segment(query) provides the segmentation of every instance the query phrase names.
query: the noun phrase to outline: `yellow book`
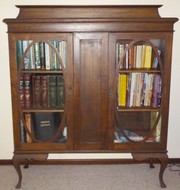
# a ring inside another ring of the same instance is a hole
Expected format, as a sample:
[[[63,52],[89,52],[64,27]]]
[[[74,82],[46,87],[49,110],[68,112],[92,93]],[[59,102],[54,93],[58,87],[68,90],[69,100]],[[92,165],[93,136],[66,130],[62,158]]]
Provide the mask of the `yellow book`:
[[[127,85],[127,75],[125,74],[120,74],[119,76],[119,80],[118,95],[118,105],[121,106],[126,106],[126,99]]]
[[[152,60],[151,62],[152,58],[152,46],[146,45],[145,50],[145,55],[144,68],[151,68],[151,64]]]
[[[141,64],[141,68],[143,68],[145,63],[145,49],[146,45],[142,45],[142,53]]]

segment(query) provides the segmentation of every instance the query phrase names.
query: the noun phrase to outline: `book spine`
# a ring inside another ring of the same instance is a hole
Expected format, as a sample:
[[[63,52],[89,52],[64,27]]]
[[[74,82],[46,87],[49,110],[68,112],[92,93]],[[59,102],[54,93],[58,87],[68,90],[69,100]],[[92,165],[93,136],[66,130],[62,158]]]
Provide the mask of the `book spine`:
[[[20,62],[23,54],[22,41],[21,40],[17,40],[16,43],[16,53],[17,61],[17,65],[20,70],[22,68],[19,68]]]
[[[40,51],[40,47],[39,42],[35,42],[34,46],[34,50],[35,62],[36,69],[41,69],[41,64]]]
[[[41,93],[42,103],[42,107],[48,107],[48,90],[49,92],[48,84],[49,76],[45,75],[44,75],[42,76],[41,77]]]
[[[135,65],[137,65],[134,67],[138,68],[141,68],[142,62],[141,64],[142,60],[142,45],[137,45],[136,48],[137,46],[136,57],[136,61]]]
[[[41,67],[43,69],[45,69],[45,43],[43,42],[38,43],[40,44],[40,53]]]
[[[124,69],[125,68],[124,61],[123,59],[122,61],[123,57],[122,57],[124,52],[125,46],[124,44],[119,44],[119,53],[118,51],[119,58],[119,62],[120,68]]]
[[[61,50],[59,50],[62,61],[63,66],[66,67],[66,41],[60,41],[59,44],[59,49]],[[60,68],[58,69],[61,69],[61,65]]]
[[[133,107],[135,104],[135,93],[136,87],[135,89],[136,85],[136,73],[131,73],[131,77],[130,92],[130,96],[129,107]]]
[[[48,44],[46,42],[45,45],[45,66],[46,70],[50,70],[50,48]]]
[[[22,74],[19,79],[19,95],[20,107],[23,108],[25,107],[24,100],[25,99],[24,96],[24,77]]]
[[[162,94],[161,96],[162,92],[162,76],[159,75],[158,88],[157,101],[157,107],[160,107],[161,105],[161,100]]]
[[[35,69],[36,68],[35,63],[35,58],[34,51],[34,47],[33,44],[30,48],[30,69]],[[31,40],[31,42],[32,42],[32,41]]]
[[[146,44],[145,51],[145,59],[144,68],[151,68],[151,64],[152,60],[151,62],[152,58],[152,47],[147,45]]]
[[[65,93],[64,84],[64,80],[63,76],[59,75],[57,77],[57,107],[64,108],[65,104]]]
[[[55,51],[51,48],[50,56],[50,60],[51,62],[50,63],[51,67],[50,65],[51,69],[57,69],[57,65],[56,60],[57,59]],[[56,48],[56,42],[57,41],[53,40],[51,42],[54,47]]]
[[[30,51],[28,51],[25,56],[24,59],[24,65],[23,69],[27,70],[30,69],[30,63],[31,65],[30,60]],[[22,40],[23,52],[24,53],[25,52],[29,45],[29,41],[28,40],[24,40],[23,42]]]
[[[30,108],[31,106],[31,79],[30,75],[24,75],[24,100],[25,108]]]
[[[22,143],[26,142],[25,132],[23,123],[21,119],[20,120],[20,138]]]
[[[119,43],[116,43],[115,53],[116,51],[115,60],[115,66],[117,67],[118,66],[119,58],[119,53],[118,55],[119,49]]]
[[[153,60],[152,68],[157,69],[158,67],[158,62],[159,64],[158,57],[157,55],[154,55]],[[161,52],[158,48],[158,54],[161,55]]]
[[[25,120],[26,126],[30,133],[32,132],[32,128],[31,115],[30,113],[26,113],[25,116]],[[26,137],[27,143],[32,143],[32,140],[28,133],[26,133]]]
[[[41,107],[41,89],[40,76],[36,75],[34,76],[33,77],[33,105],[36,109],[37,108]]]
[[[126,101],[127,87],[127,78],[126,74],[120,74],[119,77],[119,89],[118,96],[119,102],[119,106],[126,106]]]
[[[145,60],[145,53],[146,45],[142,45],[142,51],[141,64],[141,68],[144,68]]]
[[[50,107],[54,108],[55,106],[56,108],[57,102],[56,98],[57,92],[56,77],[55,75],[50,75],[49,78],[49,103]]]
[[[130,69],[134,67],[134,46],[131,46],[128,51],[129,51],[128,55],[129,59],[129,67]]]

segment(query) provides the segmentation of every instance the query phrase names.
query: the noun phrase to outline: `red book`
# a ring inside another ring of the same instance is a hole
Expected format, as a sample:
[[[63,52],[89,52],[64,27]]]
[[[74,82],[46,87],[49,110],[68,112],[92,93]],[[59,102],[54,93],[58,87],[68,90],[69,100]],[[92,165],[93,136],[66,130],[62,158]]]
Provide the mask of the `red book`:
[[[34,76],[33,77],[33,105],[36,109],[37,108],[41,107],[41,87],[40,76],[36,75]]]
[[[24,77],[25,76],[21,75],[19,81],[19,95],[20,107],[23,108],[24,108]]]
[[[48,89],[49,83],[48,85],[49,77],[50,76],[45,75],[43,76],[41,76],[41,93],[42,103],[42,107],[48,107],[49,93],[48,94],[49,91],[49,87]]]
[[[24,75],[24,103],[25,107],[24,105],[25,108],[30,108],[31,106],[31,86],[30,82],[31,84],[31,79],[30,75]]]

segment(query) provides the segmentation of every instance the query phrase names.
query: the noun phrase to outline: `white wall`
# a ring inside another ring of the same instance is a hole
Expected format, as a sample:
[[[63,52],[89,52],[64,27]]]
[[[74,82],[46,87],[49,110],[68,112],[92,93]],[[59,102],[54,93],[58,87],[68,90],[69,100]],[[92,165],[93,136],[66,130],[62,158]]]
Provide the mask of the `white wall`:
[[[0,87],[0,159],[11,159],[13,152],[12,118],[11,102],[10,87],[9,68],[8,45],[8,41],[6,32],[7,28],[4,23],[0,22]],[[180,158],[180,116],[179,112],[180,106],[180,100],[179,96],[180,92],[180,83],[179,85],[180,77],[179,49],[180,45],[180,22],[175,24],[175,29],[173,50],[172,69],[171,90],[170,113],[169,124],[168,147],[168,153],[170,158]],[[1,0],[0,13],[0,18],[1,22],[4,18],[14,18],[18,15],[18,10],[14,5],[26,5],[30,4],[33,5],[52,4],[56,5],[73,4],[97,4],[97,1],[97,0],[50,0],[52,1],[46,0],[33,0],[29,1],[15,0],[16,1],[7,0],[5,1]],[[115,4],[119,5],[128,4],[161,4],[164,6],[160,10],[160,15],[163,17],[180,17],[180,0],[125,0],[99,0],[98,4]],[[130,154],[109,154],[111,155],[103,154],[74,154],[56,155],[52,154],[49,158],[105,158],[109,157],[113,158],[117,157],[124,158],[131,158]]]

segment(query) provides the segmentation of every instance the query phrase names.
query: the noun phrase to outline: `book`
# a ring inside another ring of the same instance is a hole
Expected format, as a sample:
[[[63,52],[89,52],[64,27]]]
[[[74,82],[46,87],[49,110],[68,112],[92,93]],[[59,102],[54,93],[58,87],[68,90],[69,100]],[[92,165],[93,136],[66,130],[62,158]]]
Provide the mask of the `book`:
[[[50,48],[49,44],[45,43],[45,66],[46,70],[50,70]]]
[[[41,85],[41,101],[42,107],[49,107],[49,75],[42,75],[40,80],[42,81],[40,81]]]
[[[21,118],[19,122],[20,128],[20,138],[22,143],[25,143],[26,141],[25,132],[24,125],[22,120]]]
[[[137,45],[136,48],[136,59],[135,68],[141,68],[142,64],[142,45]]]
[[[16,56],[17,64],[19,69],[22,69],[20,68],[19,68],[20,62],[23,54],[22,41],[21,40],[17,40],[16,43]]]
[[[62,40],[64,41],[60,41],[59,44],[59,50],[62,61],[63,66],[65,67],[66,65],[66,41]],[[61,69],[61,64],[60,67],[59,69]]]
[[[162,77],[163,76],[159,75],[158,83],[158,87],[157,98],[157,107],[160,107],[161,105],[162,91]]]
[[[49,78],[49,106],[52,108],[57,106],[57,86],[56,75],[50,75]]]
[[[30,53],[29,51],[30,55],[30,69],[36,69],[35,60],[34,49],[34,45],[31,45],[30,50],[29,48]],[[30,42],[31,42],[31,41],[30,40]]]
[[[42,141],[47,141],[51,139],[55,134],[57,130],[59,127],[60,121],[60,117],[59,113],[45,112],[47,113],[35,112],[37,113],[32,113],[32,118],[34,133],[35,138]]]
[[[20,107],[23,108],[24,108],[25,104],[24,103],[24,75],[20,75],[19,80],[19,99]]]
[[[65,104],[65,90],[64,81],[64,77],[61,75],[57,75],[57,107],[62,108],[64,108]]]
[[[120,68],[125,68],[123,57],[122,57],[124,52],[125,46],[124,44],[119,44],[118,49],[119,65]]]
[[[140,107],[141,105],[142,90],[143,88],[143,75],[144,74],[140,73],[135,74],[137,75],[136,80],[136,86],[135,95],[136,93],[135,98],[135,105],[136,107]]]
[[[121,106],[126,106],[126,101],[127,87],[127,75],[125,74],[119,74],[119,78],[118,91],[118,105]]]
[[[41,63],[40,50],[40,43],[39,42],[35,42],[34,45],[34,50],[35,64],[36,69],[41,69]]]
[[[158,57],[158,56],[154,54],[153,59],[153,61],[152,68],[157,69],[158,67],[159,62]],[[157,50],[159,55],[161,55],[161,51],[159,49]]]
[[[40,43],[39,41],[39,47],[40,45],[39,49],[40,47],[40,59],[41,65],[41,69],[45,69],[45,42],[41,41]]]
[[[32,132],[32,127],[31,114],[30,113],[26,113],[25,116],[25,122],[26,126],[30,133]],[[26,139],[27,143],[32,143],[32,139],[28,133],[26,131]]]
[[[128,67],[130,68],[128,69],[134,68],[134,64],[135,66],[134,61],[134,46],[133,45],[129,48],[128,52],[129,50],[128,54],[129,60],[128,64],[129,63]]]
[[[145,57],[144,64],[144,68],[151,68],[152,64],[151,65],[152,61],[152,46],[148,45],[146,45],[145,50]]]
[[[25,75],[24,76],[24,107],[26,108],[30,108],[31,106],[31,76],[27,74]]]
[[[57,56],[53,48],[50,48],[50,68],[53,69],[57,69]],[[54,47],[55,49],[56,47],[56,43],[57,45],[56,40],[52,40],[51,42]]]
[[[135,97],[136,93],[135,95],[136,91],[136,79],[137,73],[130,73],[130,83],[129,92],[130,90],[129,94],[130,92],[129,99],[129,107],[134,107],[135,105]]]
[[[161,130],[161,116],[156,126],[155,127],[154,131],[152,131],[152,134],[153,138],[156,142],[160,142]],[[157,117],[159,113],[157,112],[151,112],[151,130],[152,130],[157,119]]]
[[[41,99],[42,99],[41,96],[41,79],[39,75],[33,75],[32,79],[33,87],[33,106],[36,108],[40,108],[42,106]]]
[[[23,69],[27,70],[30,69],[31,62],[30,59],[30,51],[27,51],[25,55],[24,60]],[[25,51],[26,51],[28,47],[30,42],[27,40],[23,40],[22,43],[23,53],[25,53]]]

